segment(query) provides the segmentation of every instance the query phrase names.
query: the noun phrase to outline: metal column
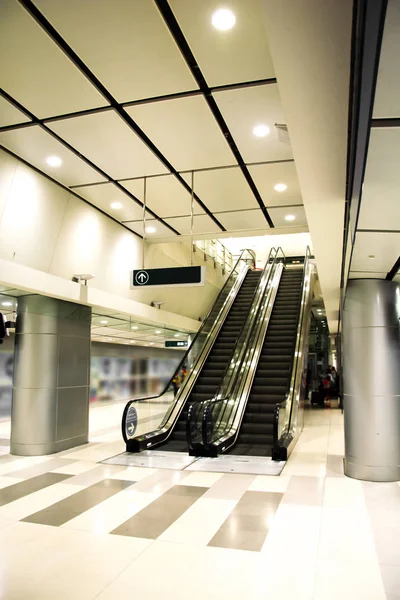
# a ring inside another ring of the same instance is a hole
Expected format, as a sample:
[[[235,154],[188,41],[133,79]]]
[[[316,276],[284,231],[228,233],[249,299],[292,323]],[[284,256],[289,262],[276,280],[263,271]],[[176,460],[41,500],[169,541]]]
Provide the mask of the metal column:
[[[367,279],[349,281],[345,297],[343,324],[343,361],[345,440],[345,472],[349,477],[372,481],[395,481],[400,479],[400,285],[392,281]]]
[[[88,411],[90,380],[90,344],[91,308],[72,303],[36,295],[29,295],[19,299],[16,325],[14,375],[11,424],[11,454],[30,456],[53,453],[88,442]]]

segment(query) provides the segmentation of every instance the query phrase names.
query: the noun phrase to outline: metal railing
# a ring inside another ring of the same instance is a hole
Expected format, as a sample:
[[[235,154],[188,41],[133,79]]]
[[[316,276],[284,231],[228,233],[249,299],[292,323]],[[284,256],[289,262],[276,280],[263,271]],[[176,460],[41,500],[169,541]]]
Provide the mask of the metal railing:
[[[193,248],[196,253],[199,249],[203,254],[205,262],[210,257],[214,262],[214,266],[220,265],[223,273],[231,271],[234,264],[235,257],[232,254],[219,240],[196,240],[193,245]],[[255,260],[255,255],[253,251],[247,249],[247,252],[250,252]]]
[[[274,413],[274,425],[273,434],[274,438],[273,453],[273,460],[287,460],[289,447],[295,439],[299,429],[298,416],[298,411],[304,401],[306,385],[309,333],[311,317],[311,306],[314,277],[314,266],[310,260],[311,256],[309,247],[307,247],[304,265],[300,311],[297,331],[293,365],[289,391],[285,400],[276,405]]]
[[[255,370],[268,324],[285,259],[282,250],[273,248],[270,253],[258,286],[249,315],[244,324],[237,340],[232,358],[225,372],[221,386],[213,398],[193,403],[189,411],[187,423],[187,437],[189,445],[190,453],[194,455],[215,456],[221,451],[225,451],[235,443],[253,380]]]
[[[166,440],[169,436],[181,412],[205,361],[222,326],[249,269],[254,263],[254,255],[251,251],[243,250],[232,270],[220,293],[171,379],[164,389],[162,393],[156,396],[132,399],[126,405],[122,419],[122,434],[127,447],[127,451],[139,451],[156,445]],[[188,372],[179,389],[174,383],[178,374],[182,373],[183,366]]]

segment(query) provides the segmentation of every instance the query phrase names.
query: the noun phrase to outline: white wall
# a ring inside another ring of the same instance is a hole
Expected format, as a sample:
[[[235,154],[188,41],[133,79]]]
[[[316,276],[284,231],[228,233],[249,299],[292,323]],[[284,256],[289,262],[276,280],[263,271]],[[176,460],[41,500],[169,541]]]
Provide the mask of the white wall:
[[[90,287],[148,304],[153,300],[164,300],[164,310],[195,319],[207,312],[223,283],[221,268],[215,271],[209,262],[207,269],[207,285],[203,288],[168,288],[149,291],[134,291],[129,288],[130,270],[141,267],[142,243],[141,239],[78,198],[34,171],[0,149],[0,258],[15,262],[71,281],[73,274],[88,272],[95,274],[96,278],[90,282]],[[146,267],[189,265],[189,249],[184,243],[170,244],[148,244],[146,248]]]

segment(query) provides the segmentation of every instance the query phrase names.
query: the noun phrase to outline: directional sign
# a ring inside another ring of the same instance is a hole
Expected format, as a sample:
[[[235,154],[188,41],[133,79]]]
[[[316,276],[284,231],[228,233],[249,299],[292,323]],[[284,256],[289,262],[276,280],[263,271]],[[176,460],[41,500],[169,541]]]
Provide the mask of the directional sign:
[[[179,348],[179,347],[183,348],[188,347],[188,342],[183,340],[179,341],[180,340],[166,340],[165,343],[165,348]]]
[[[201,286],[205,284],[205,266],[191,266],[189,267],[179,267],[165,268],[149,269],[133,270],[131,277],[131,288],[146,287],[158,287],[177,286],[181,287],[194,286]]]
[[[136,430],[138,421],[138,417],[136,409],[133,405],[131,405],[128,410],[126,415],[125,422],[125,429],[126,435],[128,439],[132,437],[133,437],[134,434]]]

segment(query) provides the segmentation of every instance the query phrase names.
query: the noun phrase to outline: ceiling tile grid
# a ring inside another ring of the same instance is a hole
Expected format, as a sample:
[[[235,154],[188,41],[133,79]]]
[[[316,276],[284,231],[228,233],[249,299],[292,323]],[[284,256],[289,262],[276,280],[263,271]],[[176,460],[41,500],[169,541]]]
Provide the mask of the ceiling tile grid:
[[[107,104],[103,97],[88,81],[85,77],[69,60],[62,51],[50,38],[21,5],[16,0],[2,0],[1,5],[0,36],[0,75],[1,87],[37,116],[42,118],[102,106]]]
[[[290,145],[281,141],[273,125],[285,122],[265,32],[261,22],[261,9],[258,0],[233,0],[229,8],[236,14],[236,26],[230,31],[217,31],[210,23],[216,4],[210,0],[194,3],[178,0],[169,0],[174,27],[165,9],[167,2],[142,0],[106,2],[95,0],[36,0],[35,4],[4,0],[6,18],[0,25],[0,43],[14,49],[3,68],[6,92],[31,113],[35,123],[1,132],[1,127],[24,123],[29,118],[3,96],[0,100],[0,144],[64,185],[78,187],[75,191],[93,205],[140,234],[142,207],[131,198],[131,193],[143,203],[143,176],[147,177],[147,205],[157,225],[156,238],[175,235],[167,225],[185,235],[190,232],[191,170],[196,170],[195,177],[194,234],[220,233],[222,229],[254,228],[262,218],[262,228],[268,228],[268,222],[260,207],[264,202],[275,226],[307,225]],[[184,43],[176,36],[175,25],[185,38],[198,63],[196,68],[189,62]],[[258,125],[268,125],[270,132],[266,137],[257,137],[252,130]],[[57,169],[46,164],[46,159],[53,155],[61,158],[62,164]],[[295,215],[295,223],[285,222],[288,206]],[[285,183],[287,189],[281,194],[274,190],[275,183]],[[200,90],[194,76],[205,77]],[[214,86],[226,86],[230,89],[216,90]],[[212,87],[213,102],[207,85]]]
[[[148,0],[115,0],[111,2],[94,0],[38,0],[34,2],[81,58],[119,102],[129,101],[196,89],[197,85],[167,29],[155,4]]]

